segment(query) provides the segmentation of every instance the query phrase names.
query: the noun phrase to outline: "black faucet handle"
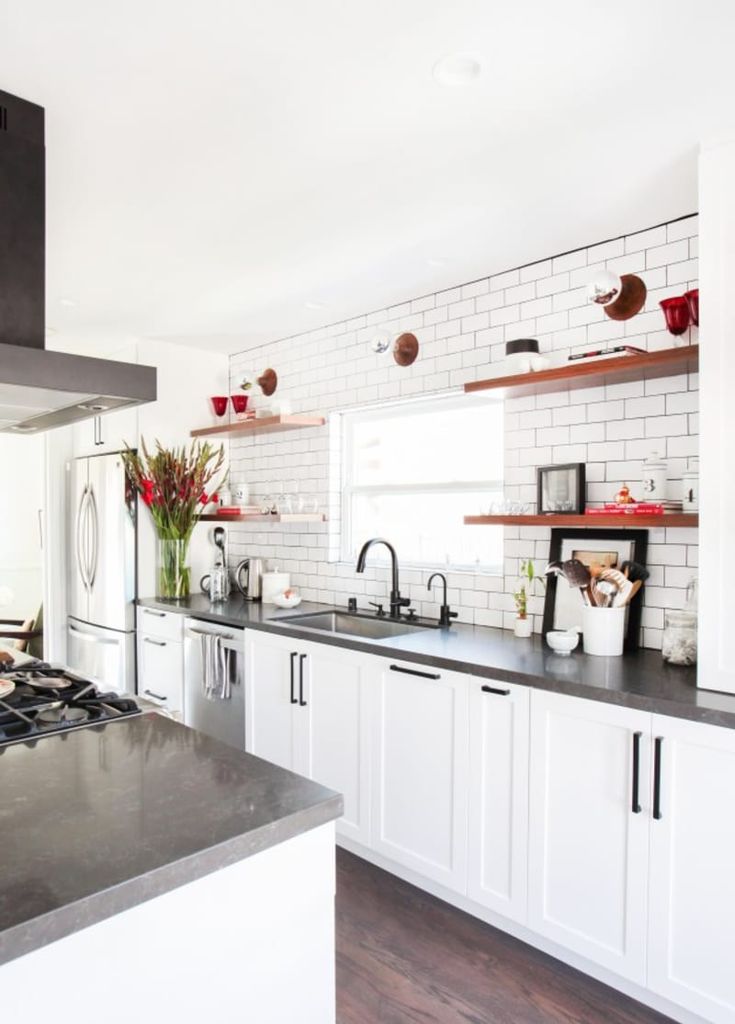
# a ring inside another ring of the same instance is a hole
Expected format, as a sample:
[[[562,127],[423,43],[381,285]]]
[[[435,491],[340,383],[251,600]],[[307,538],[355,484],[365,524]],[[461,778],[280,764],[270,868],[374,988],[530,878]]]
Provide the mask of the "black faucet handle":
[[[372,607],[376,608],[376,615],[379,617],[383,617],[385,614],[385,612],[382,604],[370,601],[367,603]]]
[[[451,619],[456,619],[458,616],[458,612],[452,611],[449,605],[442,605],[440,609],[440,626],[449,626],[451,623]]]
[[[357,601],[356,597],[350,597],[348,600],[348,612],[353,613],[357,612]]]
[[[408,608],[406,616],[407,621],[411,622],[416,620],[417,616],[416,609],[412,608]]]

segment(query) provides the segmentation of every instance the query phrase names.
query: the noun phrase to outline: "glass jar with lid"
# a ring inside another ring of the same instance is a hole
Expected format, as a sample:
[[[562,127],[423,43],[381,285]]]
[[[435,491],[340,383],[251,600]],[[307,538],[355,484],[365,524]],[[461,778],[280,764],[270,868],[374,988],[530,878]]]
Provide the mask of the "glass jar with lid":
[[[665,612],[662,651],[663,659],[670,664],[688,666],[696,664],[697,658],[697,616],[692,611],[671,611]]]

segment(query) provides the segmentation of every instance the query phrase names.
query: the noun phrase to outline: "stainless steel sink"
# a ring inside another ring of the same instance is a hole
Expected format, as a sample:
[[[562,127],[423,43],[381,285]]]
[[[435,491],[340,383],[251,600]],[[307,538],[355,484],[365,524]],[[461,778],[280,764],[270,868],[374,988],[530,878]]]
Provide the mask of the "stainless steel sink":
[[[374,639],[383,639],[405,635],[421,631],[428,628],[435,628],[433,623],[414,623],[393,621],[388,619],[336,611],[315,613],[305,613],[298,615],[279,617],[278,622],[329,633],[363,637]]]

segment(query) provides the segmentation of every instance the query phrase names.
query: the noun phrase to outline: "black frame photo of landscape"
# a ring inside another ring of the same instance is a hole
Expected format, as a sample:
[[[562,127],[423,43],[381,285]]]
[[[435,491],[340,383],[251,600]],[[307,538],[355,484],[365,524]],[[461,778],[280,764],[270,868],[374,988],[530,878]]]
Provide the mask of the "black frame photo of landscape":
[[[542,466],[537,468],[537,514],[544,515],[583,514],[586,497],[586,476],[584,462],[558,465]]]
[[[618,568],[626,561],[634,561],[645,568],[648,542],[648,531],[635,529],[588,529],[556,528],[551,530],[549,561],[564,561],[571,558],[577,558],[589,566],[595,562],[607,567]],[[547,578],[543,620],[543,634],[553,630],[581,627],[583,602],[581,596],[572,589],[565,580],[551,573]],[[640,644],[640,636],[643,590],[634,597],[628,608],[624,649],[628,651],[637,650]]]

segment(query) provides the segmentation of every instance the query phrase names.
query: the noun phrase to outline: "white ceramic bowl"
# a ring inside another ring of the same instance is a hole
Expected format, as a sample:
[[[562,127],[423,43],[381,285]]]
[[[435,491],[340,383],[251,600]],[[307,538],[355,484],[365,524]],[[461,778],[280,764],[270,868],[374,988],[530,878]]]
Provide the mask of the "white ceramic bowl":
[[[297,607],[302,602],[302,597],[298,594],[294,593],[287,597],[284,593],[274,594],[272,599],[274,604],[283,609],[289,609]]]
[[[579,643],[579,634],[575,631],[563,631],[558,630],[546,632],[546,641],[553,651],[559,655],[564,656],[568,656],[571,652],[575,650]]]

